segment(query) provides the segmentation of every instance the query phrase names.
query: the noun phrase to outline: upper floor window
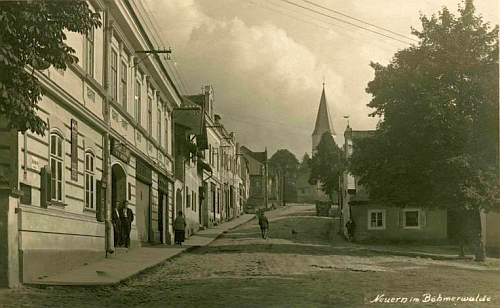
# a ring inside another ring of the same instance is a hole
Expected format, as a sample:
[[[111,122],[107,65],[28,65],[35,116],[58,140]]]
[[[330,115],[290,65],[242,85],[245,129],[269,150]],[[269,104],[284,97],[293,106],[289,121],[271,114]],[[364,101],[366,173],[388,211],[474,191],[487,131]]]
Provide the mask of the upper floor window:
[[[52,178],[51,187],[52,196],[51,197],[52,200],[62,202],[63,200],[63,183],[64,161],[63,138],[58,134],[54,132],[50,136],[50,165]]]
[[[85,43],[85,52],[86,50],[85,59],[85,69],[90,76],[94,78],[94,28],[91,28],[87,34],[86,36]]]
[[[140,112],[141,108],[141,90],[142,86],[139,80],[136,80],[135,85],[135,118],[140,125],[141,121]]]
[[[168,113],[165,113],[165,131],[164,138],[165,148],[167,151],[167,153],[169,148],[168,141],[168,134],[169,124]]]
[[[153,91],[151,90],[148,91],[147,108],[148,113],[147,124],[148,134],[151,135],[152,135],[152,126],[153,118],[152,120],[153,96]]]
[[[95,156],[90,152],[85,153],[85,208],[91,209],[95,209],[95,168]]]
[[[117,96],[118,84],[117,86],[118,78],[118,56],[116,51],[112,49],[111,54],[111,78],[110,83],[111,97],[115,100],[117,100]]]
[[[162,118],[161,105],[159,102],[157,110],[157,139],[159,144],[161,145],[162,141]]]
[[[127,71],[128,67],[125,61],[121,61],[120,72],[120,91],[121,99],[120,97],[121,103],[122,105],[125,110],[127,109],[127,101],[128,97],[127,93],[128,89],[127,84]]]

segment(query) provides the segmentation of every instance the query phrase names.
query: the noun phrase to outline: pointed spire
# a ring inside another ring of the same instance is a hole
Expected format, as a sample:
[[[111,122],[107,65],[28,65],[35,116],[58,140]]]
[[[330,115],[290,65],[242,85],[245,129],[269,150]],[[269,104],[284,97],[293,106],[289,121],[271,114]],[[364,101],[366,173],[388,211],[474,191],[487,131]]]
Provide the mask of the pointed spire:
[[[313,135],[321,135],[326,132],[330,132],[332,135],[336,135],[333,127],[329,110],[326,98],[325,91],[325,84],[323,81],[323,88],[321,96],[320,103],[317,115],[315,127]]]

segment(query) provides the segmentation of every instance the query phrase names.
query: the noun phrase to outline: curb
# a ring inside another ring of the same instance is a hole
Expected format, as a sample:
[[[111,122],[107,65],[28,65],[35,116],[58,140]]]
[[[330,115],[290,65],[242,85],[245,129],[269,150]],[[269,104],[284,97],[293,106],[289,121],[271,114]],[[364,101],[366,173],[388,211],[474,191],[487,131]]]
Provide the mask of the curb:
[[[379,254],[384,254],[400,256],[404,256],[418,258],[423,258],[437,260],[473,260],[473,258],[471,257],[459,258],[458,256],[444,255],[433,254],[418,252],[407,252],[401,251],[385,250],[365,248],[361,249],[368,252],[378,253]]]

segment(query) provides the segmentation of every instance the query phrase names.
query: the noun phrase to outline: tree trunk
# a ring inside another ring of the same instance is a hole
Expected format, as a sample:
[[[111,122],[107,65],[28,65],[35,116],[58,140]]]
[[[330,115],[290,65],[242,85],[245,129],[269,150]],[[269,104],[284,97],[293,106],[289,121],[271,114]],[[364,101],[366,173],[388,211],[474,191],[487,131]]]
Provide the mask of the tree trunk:
[[[480,210],[470,211],[471,222],[470,226],[470,230],[472,234],[472,237],[475,250],[475,262],[483,262],[486,260],[486,256],[482,233],[482,223],[481,221]]]

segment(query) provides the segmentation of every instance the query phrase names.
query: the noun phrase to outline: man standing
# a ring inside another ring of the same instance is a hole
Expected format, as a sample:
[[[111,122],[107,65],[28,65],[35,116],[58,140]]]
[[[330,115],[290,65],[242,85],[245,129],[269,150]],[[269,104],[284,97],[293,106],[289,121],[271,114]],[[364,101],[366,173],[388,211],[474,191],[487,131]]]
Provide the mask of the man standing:
[[[120,215],[122,231],[122,241],[125,246],[125,247],[130,248],[130,240],[131,224],[134,219],[134,215],[131,209],[128,208],[128,202],[124,201],[122,209],[120,211]]]
[[[118,247],[123,245],[122,238],[122,231],[121,224],[122,226],[119,210],[119,202],[115,202],[113,205],[112,212],[112,221],[114,237],[114,247]]]
[[[265,217],[265,213],[263,212],[262,211],[259,217],[259,224],[261,229],[262,237],[263,239],[267,239],[267,235],[269,226],[269,223],[267,217]]]

